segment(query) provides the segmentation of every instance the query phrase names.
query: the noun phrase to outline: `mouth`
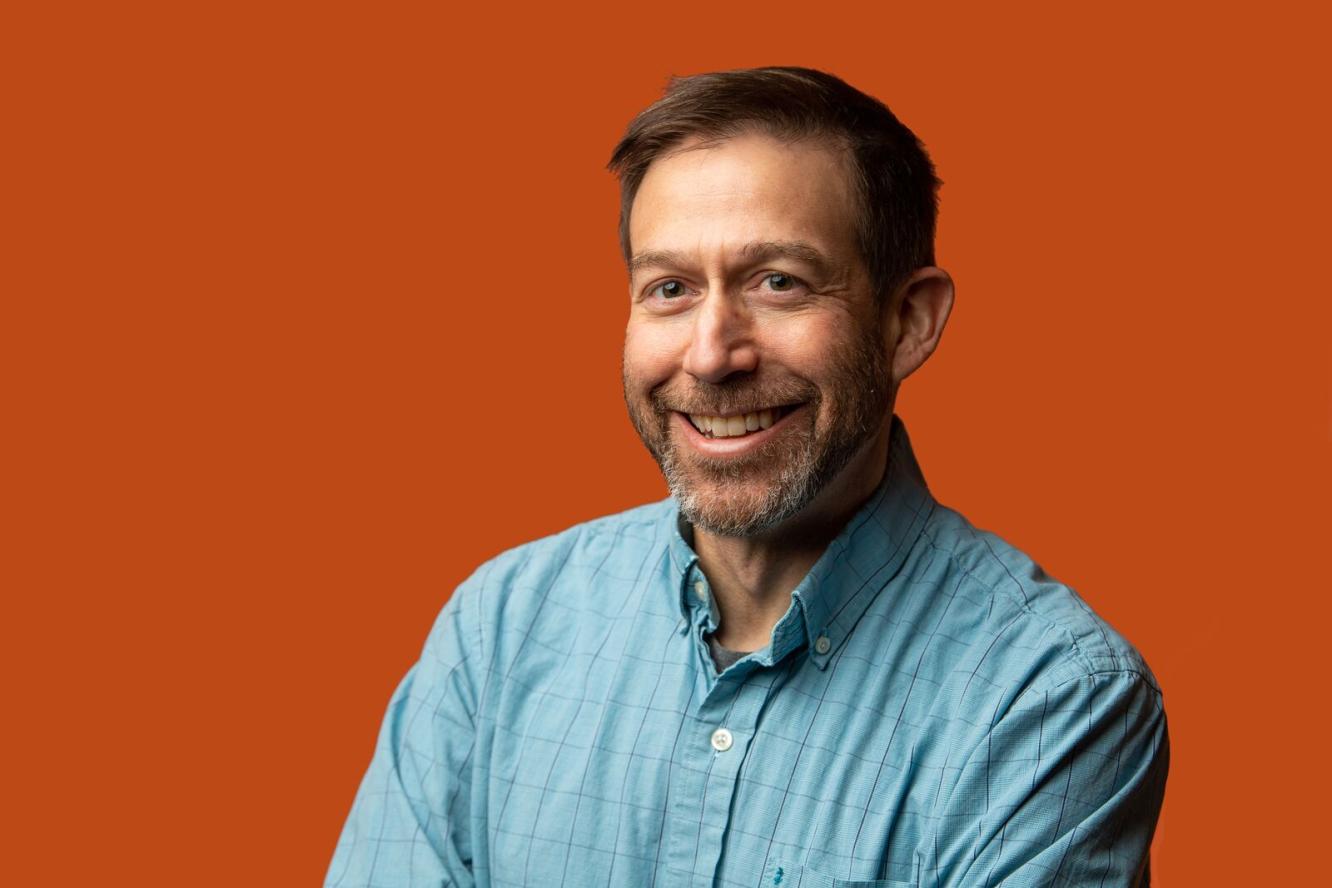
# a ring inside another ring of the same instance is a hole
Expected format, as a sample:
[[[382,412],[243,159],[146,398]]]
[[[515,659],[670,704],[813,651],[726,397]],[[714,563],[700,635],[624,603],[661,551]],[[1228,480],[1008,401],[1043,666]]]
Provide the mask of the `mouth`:
[[[795,404],[775,406],[724,415],[700,414],[694,413],[682,414],[696,431],[705,438],[739,438],[765,431],[775,425],[784,417],[802,405]]]

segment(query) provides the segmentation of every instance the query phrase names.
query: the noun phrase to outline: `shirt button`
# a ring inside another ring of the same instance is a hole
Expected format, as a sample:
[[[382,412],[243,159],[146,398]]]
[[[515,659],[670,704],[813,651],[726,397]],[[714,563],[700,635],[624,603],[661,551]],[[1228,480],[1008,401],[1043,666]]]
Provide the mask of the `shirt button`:
[[[724,752],[730,749],[733,743],[733,738],[731,732],[724,728],[718,728],[711,736],[711,744],[716,751],[720,752]]]
[[[816,640],[814,646],[815,652],[821,655],[828,653],[831,647],[830,639],[825,635],[821,635]]]
[[[694,583],[693,589],[697,597],[700,601],[706,602],[707,598],[706,589],[706,584],[701,580],[699,580]]]

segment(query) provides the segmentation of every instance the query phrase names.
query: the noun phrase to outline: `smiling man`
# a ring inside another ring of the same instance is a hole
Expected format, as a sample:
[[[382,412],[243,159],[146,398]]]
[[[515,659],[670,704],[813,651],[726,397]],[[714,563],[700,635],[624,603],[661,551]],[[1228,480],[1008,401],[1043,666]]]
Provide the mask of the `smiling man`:
[[[680,78],[632,123],[611,159],[622,185],[621,235],[631,285],[622,379],[631,422],[662,469],[672,497],[508,551],[479,569],[447,602],[419,661],[400,685],[328,874],[329,886],[831,886],[1146,885],[1148,850],[1164,791],[1168,751],[1160,688],[1134,649],[1028,557],[932,499],[894,406],[898,386],[935,351],[953,303],[953,283],[933,260],[937,178],[920,142],[881,104],[830,75],[806,69],[772,68]]]

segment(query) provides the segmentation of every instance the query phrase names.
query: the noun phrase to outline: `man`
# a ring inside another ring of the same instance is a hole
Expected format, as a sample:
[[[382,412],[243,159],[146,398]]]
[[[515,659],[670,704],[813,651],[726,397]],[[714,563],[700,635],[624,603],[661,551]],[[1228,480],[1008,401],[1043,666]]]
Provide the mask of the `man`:
[[[953,302],[952,281],[933,261],[936,178],[922,146],[886,107],[828,74],[794,67],[685,77],[633,121],[611,160],[622,184],[621,237],[630,277],[631,306],[624,351],[623,384],[632,423],[663,471],[673,497],[508,551],[481,568],[448,600],[418,662],[399,687],[328,875],[329,886],[929,886],[1146,884],[1147,854],[1164,790],[1168,752],[1160,690],[1140,656],[1075,596],[1018,551],[932,500],[893,406],[899,385],[935,351]]]

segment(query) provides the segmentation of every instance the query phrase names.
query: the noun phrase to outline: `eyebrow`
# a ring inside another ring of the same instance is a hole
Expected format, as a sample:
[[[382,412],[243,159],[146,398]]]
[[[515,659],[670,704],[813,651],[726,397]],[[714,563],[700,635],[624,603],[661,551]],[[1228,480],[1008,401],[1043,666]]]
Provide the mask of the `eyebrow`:
[[[758,262],[772,258],[785,258],[801,262],[813,267],[822,274],[831,275],[837,266],[830,258],[813,246],[803,241],[764,241],[745,244],[738,251],[740,256],[752,262]],[[671,250],[650,250],[636,255],[628,262],[628,270],[631,276],[645,268],[662,267],[678,267],[690,264],[684,253]]]

